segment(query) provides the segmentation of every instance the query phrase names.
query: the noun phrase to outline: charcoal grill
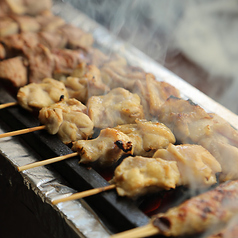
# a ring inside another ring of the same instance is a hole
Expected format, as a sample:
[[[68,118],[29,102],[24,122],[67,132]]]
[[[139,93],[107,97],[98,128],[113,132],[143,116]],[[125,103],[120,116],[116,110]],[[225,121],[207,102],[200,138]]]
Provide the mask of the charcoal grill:
[[[117,196],[116,191],[112,190],[80,200],[54,206],[50,202],[52,198],[57,198],[76,191],[84,191],[89,189],[108,185],[108,182],[94,169],[79,165],[77,157],[62,161],[43,168],[33,169],[26,172],[20,173],[16,171],[16,166],[24,165],[27,160],[16,160],[17,155],[12,156],[12,152],[8,146],[25,148],[28,151],[25,157],[31,160],[42,160],[71,153],[71,149],[62,143],[57,136],[52,136],[43,130],[0,141],[0,148],[3,166],[10,168],[9,171],[1,172],[7,176],[16,175],[17,180],[22,181],[21,185],[23,189],[30,188],[27,194],[31,194],[28,205],[39,218],[45,219],[44,225],[49,230],[53,237],[107,237],[110,233],[114,233],[144,225],[148,223],[149,217],[142,212],[138,207],[138,203],[130,199]],[[238,128],[238,120],[237,116],[202,93],[131,46],[126,45],[113,36],[105,29],[79,11],[64,3],[56,1],[53,6],[53,12],[63,18],[67,21],[83,29],[92,33],[99,48],[121,53],[120,54],[124,57],[133,65],[141,67],[146,71],[154,74],[158,80],[162,80],[176,86],[181,92],[185,99],[189,98],[201,106],[208,111],[212,111],[223,117],[228,121],[236,128]],[[38,126],[40,121],[30,113],[18,106],[10,107],[0,111],[0,125],[3,132]],[[16,100],[10,94],[8,88],[1,84],[0,89],[0,103],[5,103]],[[46,176],[43,182],[37,185],[40,175]],[[47,186],[54,187],[54,192],[50,192],[45,189]],[[85,214],[84,218],[79,219],[77,212]],[[53,229],[51,224],[57,227]],[[50,176],[51,180],[46,180]],[[39,209],[35,209],[36,204]],[[89,215],[90,219],[85,218]]]

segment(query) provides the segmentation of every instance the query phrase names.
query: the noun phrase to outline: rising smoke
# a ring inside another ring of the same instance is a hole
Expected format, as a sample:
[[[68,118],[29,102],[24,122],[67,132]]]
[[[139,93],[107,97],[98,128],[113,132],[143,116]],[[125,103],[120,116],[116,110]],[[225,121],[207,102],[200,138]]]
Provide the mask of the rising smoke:
[[[222,94],[218,95],[215,88],[210,90],[210,96],[238,114],[238,107],[231,102],[238,100],[238,94],[236,93],[238,86],[238,78],[236,73],[238,65],[238,0],[136,0],[66,0],[109,29],[112,33],[138,48],[151,57],[162,64],[164,63],[168,52],[174,55],[181,51],[189,60],[208,72],[210,80],[214,80],[217,76],[224,78],[224,80],[233,79],[232,83],[226,85],[227,89]]]

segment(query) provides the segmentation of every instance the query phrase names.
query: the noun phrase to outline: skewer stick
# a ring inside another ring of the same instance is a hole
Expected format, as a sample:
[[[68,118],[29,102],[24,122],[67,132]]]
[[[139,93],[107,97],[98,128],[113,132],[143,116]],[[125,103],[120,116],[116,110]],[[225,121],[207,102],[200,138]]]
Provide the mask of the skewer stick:
[[[37,167],[46,165],[57,162],[70,158],[74,157],[78,155],[78,152],[74,152],[76,153],[72,153],[67,155],[59,156],[54,158],[48,159],[42,161],[36,162],[29,164],[19,167],[18,166],[18,171],[21,172],[21,171]]]
[[[134,228],[134,229],[123,232],[116,234],[113,235],[109,238],[140,238],[155,235],[159,233],[159,229],[156,227],[151,223],[148,224],[142,227]]]
[[[116,185],[115,184],[111,184],[113,185],[109,185],[104,187],[99,188],[91,189],[87,191],[76,193],[70,196],[52,201],[52,202],[54,205],[60,203],[60,202],[64,202],[78,199],[93,195],[109,190],[116,188]]]
[[[20,130],[9,132],[1,134],[0,133],[0,138],[8,137],[18,135],[29,133],[31,132],[45,129],[46,127],[45,125],[41,125],[41,126],[34,127]]]
[[[8,103],[2,104],[0,106],[0,110],[1,109],[12,106],[18,105],[18,102],[12,102]]]

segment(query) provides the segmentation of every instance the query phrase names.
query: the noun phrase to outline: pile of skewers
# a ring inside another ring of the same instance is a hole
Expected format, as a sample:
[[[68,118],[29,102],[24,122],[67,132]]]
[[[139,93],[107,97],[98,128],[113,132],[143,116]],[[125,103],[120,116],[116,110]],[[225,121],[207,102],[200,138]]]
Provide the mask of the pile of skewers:
[[[20,106],[26,110],[36,112],[41,125],[37,127],[1,134],[0,138],[46,129],[51,134],[57,134],[62,142],[70,146],[74,153],[26,165],[18,168],[20,171],[52,163],[76,156],[80,157],[79,164],[96,164],[100,167],[108,167],[114,165],[123,157],[123,161],[116,167],[110,186],[74,194],[68,197],[52,201],[53,204],[88,196],[111,189],[116,189],[119,196],[126,196],[135,199],[146,194],[183,186],[194,188],[209,188],[213,185],[222,183],[214,189],[190,199],[179,206],[154,216],[148,226],[112,236],[116,237],[142,237],[157,234],[172,236],[188,235],[211,231],[217,231],[236,215],[236,205],[238,197],[238,132],[217,115],[206,111],[189,100],[182,99],[178,90],[170,84],[156,80],[154,75],[136,67],[128,65],[126,59],[115,54],[108,56],[101,51],[93,47],[93,36],[80,29],[65,23],[63,19],[53,15],[49,9],[40,8],[35,16],[24,15],[29,11],[14,11],[7,1],[0,1],[5,6],[6,12],[0,12],[0,16],[7,25],[0,25],[0,78],[7,80],[17,89],[16,101],[0,106],[1,109],[11,106]]]

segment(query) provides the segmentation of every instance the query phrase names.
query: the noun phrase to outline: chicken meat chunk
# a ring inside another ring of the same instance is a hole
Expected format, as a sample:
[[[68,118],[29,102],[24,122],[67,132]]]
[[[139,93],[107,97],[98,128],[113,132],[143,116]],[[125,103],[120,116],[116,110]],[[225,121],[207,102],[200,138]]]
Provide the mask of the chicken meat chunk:
[[[71,76],[64,79],[62,81],[65,85],[69,94],[70,98],[75,98],[85,104],[86,104],[89,97],[94,96],[102,95],[106,93],[110,90],[108,86],[103,83],[101,79],[101,75],[100,71],[96,66],[92,65],[88,65],[85,63],[80,63],[74,70],[71,74]]]
[[[136,80],[145,80],[145,76],[146,74],[142,68],[131,66],[128,65],[126,60],[123,57],[115,56],[114,57],[110,59],[110,61],[104,63],[104,65],[100,68],[102,75],[103,81],[111,88],[123,87],[124,88],[130,91],[131,91]]]
[[[113,180],[112,178],[111,183],[116,184],[117,193],[121,196],[126,196],[134,198],[147,194],[151,192],[157,192],[163,189],[170,190],[168,189],[175,188],[179,180],[180,174],[177,165],[176,161],[168,161],[158,158],[150,158],[139,156],[134,157],[130,156],[123,160],[123,162],[115,169]]]
[[[83,139],[87,139],[92,136],[93,132],[93,127],[94,127],[93,123],[90,119],[87,114],[87,107],[77,100],[75,99],[71,99],[67,100],[63,100],[50,106],[42,108],[39,112],[39,119],[41,123],[45,125],[47,130],[50,134],[54,134],[58,133],[61,140],[66,144],[70,143],[74,141]]]
[[[31,111],[35,110],[39,110],[44,107],[49,106],[54,103],[58,102],[62,96],[63,96],[65,100],[68,100],[68,93],[63,83],[58,81],[51,78],[45,78],[40,84],[32,83],[20,88],[18,91],[17,96],[18,103],[24,108],[27,110]]]
[[[101,96],[94,96],[90,97],[87,104],[88,110],[88,114],[94,124],[95,128],[101,128],[114,127],[118,125],[125,124],[134,123],[136,119],[144,117],[143,108],[140,103],[140,99],[138,95],[131,93],[127,90],[122,88],[116,88],[111,90],[108,94]]]
[[[113,128],[121,131],[130,137],[131,140],[133,145],[133,155],[147,156],[148,157],[152,156],[157,149],[163,148],[167,148],[170,143],[175,143],[175,138],[173,134],[170,129],[163,124],[161,123],[148,121],[144,119],[136,119],[134,124],[131,124],[119,125]]]
[[[222,226],[233,217],[237,214],[238,190],[238,180],[234,181],[230,181],[223,183],[214,189],[194,197],[184,202],[180,205],[170,209],[164,213],[160,213],[152,218],[152,224],[156,227],[158,227],[158,233],[162,235],[169,236],[177,236],[194,235],[205,231],[209,229],[218,228],[216,227]]]
[[[209,187],[217,182],[216,175],[217,173],[221,172],[221,167],[217,160],[203,147],[199,145],[193,145],[189,144],[177,145],[170,144],[167,149],[161,149],[157,150],[153,156],[153,158],[159,158],[170,161],[176,161],[180,173],[180,177],[179,181],[177,185],[183,185],[188,186],[195,189],[199,187]]]
[[[192,186],[195,188],[201,188],[208,187],[216,183],[217,183],[216,177],[216,173],[221,171],[221,167],[214,157],[206,150],[203,147],[195,145],[182,145],[174,146],[171,143],[167,149],[160,149],[154,154],[153,158],[138,156],[126,158],[116,169],[112,181],[116,186],[118,194],[121,196],[137,197],[147,193],[159,191],[163,189],[167,190],[181,185]]]
[[[215,157],[222,167],[222,171],[219,177],[220,181],[226,181],[232,179],[238,179],[238,131],[233,128],[230,124],[216,114],[208,113],[203,109],[189,100],[185,100],[176,98],[170,98],[161,106],[158,120],[170,128],[179,142],[187,144],[197,144],[201,145],[205,148]]]
[[[105,166],[109,166],[114,164],[120,159],[123,154],[132,154],[132,144],[130,138],[125,134],[118,130],[111,128],[107,128],[102,130],[97,138],[90,140],[79,140],[73,143],[72,150],[77,151],[80,156],[80,163],[89,163],[93,162],[98,161],[100,165]]]
[[[142,105],[143,105],[146,120],[151,120],[156,117],[158,116],[160,107],[161,107],[166,100],[171,96],[178,97],[180,97],[180,93],[178,89],[166,82],[162,81],[157,81],[154,75],[153,74],[147,73],[145,78],[147,79],[145,80],[136,80],[133,86],[132,91],[133,93],[137,93],[140,96]]]

